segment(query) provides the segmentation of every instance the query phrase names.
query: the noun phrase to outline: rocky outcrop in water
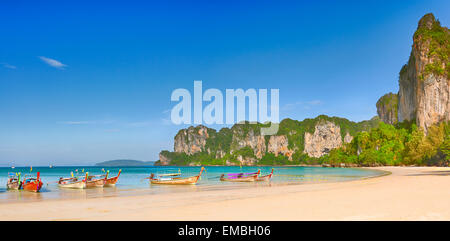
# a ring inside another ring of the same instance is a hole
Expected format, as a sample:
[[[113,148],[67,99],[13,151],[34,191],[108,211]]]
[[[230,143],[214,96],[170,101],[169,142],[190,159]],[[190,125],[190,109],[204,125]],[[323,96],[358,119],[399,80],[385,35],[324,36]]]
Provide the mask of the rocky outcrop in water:
[[[442,27],[432,14],[427,14],[420,20],[416,31],[413,38],[413,45],[409,60],[407,64],[400,70],[398,101],[398,121],[414,121],[427,132],[428,127],[438,122],[450,120],[450,66],[449,62],[450,50],[450,33],[448,28]]]

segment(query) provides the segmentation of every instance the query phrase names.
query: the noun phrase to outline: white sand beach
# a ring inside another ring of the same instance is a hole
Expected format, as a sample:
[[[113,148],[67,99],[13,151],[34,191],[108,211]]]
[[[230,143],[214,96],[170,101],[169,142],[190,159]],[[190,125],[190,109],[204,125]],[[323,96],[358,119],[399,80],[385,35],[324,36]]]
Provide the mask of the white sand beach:
[[[381,167],[376,169],[388,171],[393,174],[379,177],[347,182],[278,186],[225,190],[213,190],[207,191],[150,195],[61,200],[47,200],[28,202],[0,204],[0,220],[7,220],[450,220],[450,168],[432,167]]]

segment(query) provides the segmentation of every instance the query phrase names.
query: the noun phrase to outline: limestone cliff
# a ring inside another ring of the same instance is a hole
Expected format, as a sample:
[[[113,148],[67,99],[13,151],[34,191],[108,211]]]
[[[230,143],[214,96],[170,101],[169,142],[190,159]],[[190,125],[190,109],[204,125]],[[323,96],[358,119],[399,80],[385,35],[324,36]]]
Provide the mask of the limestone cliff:
[[[160,152],[159,155],[159,165],[169,165],[171,160],[166,153],[167,152],[162,151],[164,152]]]
[[[282,136],[270,136],[269,142],[268,145],[268,153],[272,153],[276,156],[281,155],[287,156],[291,161],[292,159],[293,150],[291,150],[287,147],[289,146],[288,139],[285,135],[280,135]]]
[[[246,125],[238,124],[232,127],[232,143],[231,152],[238,150],[244,147],[249,147],[253,150],[254,154],[257,158],[261,158],[266,153],[266,149],[265,138],[258,132],[253,128],[248,129]]]
[[[376,104],[377,110],[378,115],[382,121],[388,124],[394,124],[398,122],[397,115],[398,117],[398,94],[388,93],[380,98],[377,102]]]
[[[252,124],[246,123],[236,124],[229,128],[223,128],[219,131],[202,126],[192,127],[180,130],[174,138],[174,152],[161,151],[159,165],[199,165],[203,163],[218,165],[254,165],[268,163],[278,159],[278,163],[288,164],[294,161],[298,161],[306,156],[313,157],[320,157],[333,149],[341,146],[352,141],[352,134],[377,126],[378,118],[357,123],[341,118],[322,115],[312,119],[306,119],[302,121],[287,119],[280,122],[280,130],[277,135],[267,136],[262,136],[260,131],[263,124]]]
[[[309,156],[318,158],[325,154],[329,153],[330,150],[337,148],[342,146],[342,139],[340,127],[335,125],[333,122],[325,121],[326,122],[319,123],[315,126],[315,130],[313,134],[306,132],[305,135],[305,141],[304,152]]]
[[[450,120],[450,63],[449,59],[450,53],[450,33],[448,28],[442,27],[432,14],[426,14],[419,22],[418,27],[414,35],[412,49],[408,63],[400,70],[398,101],[398,121],[414,121],[427,132],[428,127],[438,122]]]
[[[199,152],[203,151],[206,144],[206,141],[209,136],[207,127],[201,125],[196,127],[192,127],[192,126],[187,129],[183,129],[179,131],[179,133],[175,136],[174,147],[174,151],[180,153],[185,153],[189,155]]]

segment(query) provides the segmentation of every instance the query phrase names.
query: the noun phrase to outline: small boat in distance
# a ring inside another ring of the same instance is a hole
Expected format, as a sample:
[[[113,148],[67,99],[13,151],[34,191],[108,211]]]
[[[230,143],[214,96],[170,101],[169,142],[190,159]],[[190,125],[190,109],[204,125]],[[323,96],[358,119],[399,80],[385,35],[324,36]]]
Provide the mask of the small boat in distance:
[[[105,184],[106,180],[107,177],[104,175],[97,175],[89,176],[87,172],[86,174],[87,176],[86,187],[89,188],[103,188]]]
[[[252,173],[236,173],[222,174],[220,178],[221,181],[236,182],[252,182],[256,181],[260,173],[260,170],[256,171],[258,172]]]
[[[108,179],[109,174],[109,170],[107,171],[105,184],[104,186],[106,187],[115,186],[115,184],[116,184],[121,173],[121,169],[120,169],[117,175],[117,176],[109,178]]]
[[[63,178],[61,177],[58,182],[58,187],[63,188],[78,189],[82,189],[86,188],[86,184],[88,176],[87,172],[85,178],[81,180],[80,181],[78,177]]]
[[[21,175],[19,172],[18,174],[14,173],[8,173],[7,189],[10,190],[19,190],[21,187],[21,180],[20,180]]]
[[[267,175],[261,176],[260,176],[255,180],[258,181],[270,181],[272,179],[273,175],[273,173],[274,169],[272,167],[271,173]]]
[[[37,176],[35,177],[31,176],[27,177],[26,175],[22,183],[22,189],[28,191],[35,192],[39,192],[43,185],[43,184],[40,177],[40,172],[37,172]]]
[[[151,184],[156,184],[177,185],[192,185],[196,184],[205,168],[201,166],[201,169],[198,175],[185,178],[178,177],[182,174],[180,173],[175,173],[163,174],[155,175],[153,172],[150,177],[149,177],[145,179],[149,179]]]

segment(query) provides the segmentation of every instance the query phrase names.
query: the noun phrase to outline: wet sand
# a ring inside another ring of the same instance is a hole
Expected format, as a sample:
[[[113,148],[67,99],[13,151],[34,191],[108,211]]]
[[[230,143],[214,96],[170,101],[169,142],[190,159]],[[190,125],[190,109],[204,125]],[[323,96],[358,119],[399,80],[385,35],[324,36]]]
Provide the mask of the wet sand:
[[[385,176],[345,182],[279,186],[262,186],[245,189],[216,190],[193,192],[166,193],[155,195],[147,195],[91,198],[85,199],[47,200],[28,202],[0,204],[0,220],[450,220],[450,168],[432,167],[381,167],[376,169],[387,171],[393,174]]]

